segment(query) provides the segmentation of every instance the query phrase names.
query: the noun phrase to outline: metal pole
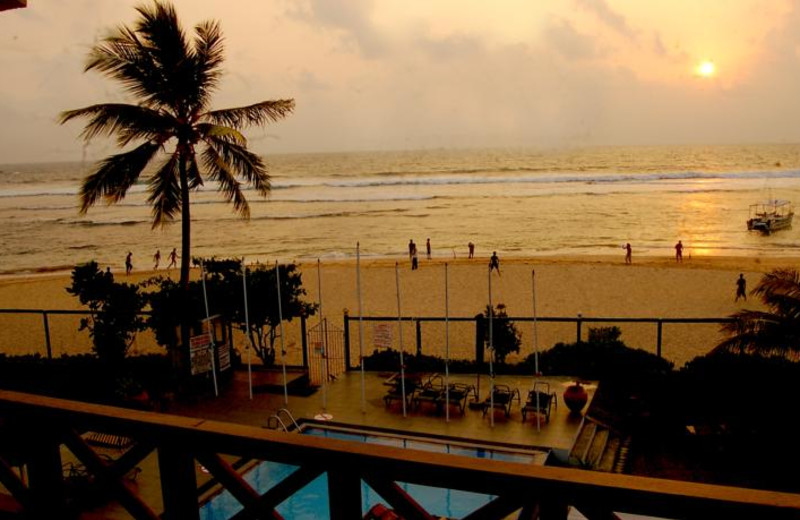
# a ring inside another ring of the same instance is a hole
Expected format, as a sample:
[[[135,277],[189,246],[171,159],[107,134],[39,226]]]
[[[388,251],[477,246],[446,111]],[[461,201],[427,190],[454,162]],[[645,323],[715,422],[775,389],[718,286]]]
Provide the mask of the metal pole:
[[[366,413],[365,384],[365,373],[363,351],[363,320],[362,297],[361,283],[360,260],[360,243],[357,242],[357,249],[356,254],[358,303],[359,321],[359,357],[361,384],[361,407],[362,413]],[[345,320],[346,325],[349,332],[349,321]]]
[[[275,264],[276,274],[276,279],[278,302],[279,323],[281,343],[281,357],[284,393],[284,404],[288,406],[288,390],[285,357],[285,337],[283,325],[281,294],[279,268],[279,266],[277,259]]]
[[[320,260],[318,258],[317,265],[318,285],[319,317],[320,318],[319,325],[322,330],[324,327],[324,332],[322,350],[322,356],[325,362],[323,382],[322,385],[323,410],[327,410],[327,381],[329,372],[328,372],[327,349],[327,326],[323,319],[322,295],[321,272]]]
[[[539,370],[537,324],[536,296],[535,275],[535,270],[532,268],[532,297],[533,319],[533,333],[534,355],[534,388],[536,403],[536,409],[537,433],[540,432],[541,426],[541,419],[540,410],[541,412],[540,395],[536,388],[536,383],[540,375]]]
[[[210,314],[207,294],[206,285],[206,273],[204,267],[204,262],[201,260],[202,285],[206,315],[206,321],[210,342],[209,346],[212,370],[212,377],[215,396],[219,396],[216,372],[216,365],[214,357],[215,349],[213,326],[210,320]]]
[[[246,269],[243,257],[242,262],[243,287],[244,303],[244,311],[246,328],[247,346],[247,356],[248,376],[249,398],[251,401],[253,398],[252,370],[251,359],[252,344],[251,337],[251,333],[249,325],[249,315],[247,291]]]
[[[396,261],[395,269],[396,279],[397,311],[398,311],[399,343],[400,369],[401,381],[401,392],[403,416],[407,417],[406,402],[405,375],[404,357],[403,342],[402,325],[401,302],[399,276],[399,265]]]
[[[580,343],[582,339],[582,313],[578,312],[580,313],[577,313],[576,326],[576,332],[577,342]]]
[[[663,322],[659,317],[657,324],[657,355],[660,359],[662,356],[662,328]]]
[[[450,352],[449,337],[449,299],[448,276],[448,265],[445,261],[444,267],[445,273],[444,279],[445,277],[445,391],[446,397],[445,402],[446,418],[446,422],[449,422],[449,410],[450,406],[449,399],[449,356]]]
[[[488,287],[489,309],[489,369],[490,391],[490,423],[493,428],[494,426],[494,383],[493,360],[494,353],[493,336],[493,314],[492,291],[492,270],[490,267],[488,277]]]

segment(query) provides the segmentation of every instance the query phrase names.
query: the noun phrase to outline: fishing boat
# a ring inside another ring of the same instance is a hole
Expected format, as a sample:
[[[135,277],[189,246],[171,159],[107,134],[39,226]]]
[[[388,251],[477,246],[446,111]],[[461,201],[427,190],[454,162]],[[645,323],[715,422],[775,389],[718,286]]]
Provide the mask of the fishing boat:
[[[792,223],[793,215],[793,209],[792,204],[789,200],[771,199],[750,205],[747,226],[748,230],[753,230],[760,231],[767,234],[773,231],[790,228]]]

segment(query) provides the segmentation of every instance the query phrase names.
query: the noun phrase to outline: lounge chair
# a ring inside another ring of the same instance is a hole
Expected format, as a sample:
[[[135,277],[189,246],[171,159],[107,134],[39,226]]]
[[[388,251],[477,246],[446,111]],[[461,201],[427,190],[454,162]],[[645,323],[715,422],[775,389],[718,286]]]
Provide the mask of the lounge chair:
[[[431,403],[437,406],[437,410],[440,408],[439,401],[444,398],[445,389],[443,380],[441,376],[437,374],[434,374],[416,391],[413,397],[413,403],[415,408],[418,409],[423,402]]]
[[[483,415],[485,416],[487,412],[493,405],[496,410],[498,408],[504,411],[506,417],[510,417],[512,405],[515,399],[518,403],[520,400],[519,390],[515,388],[513,389],[507,385],[501,384],[496,384],[494,387],[493,394],[486,398],[483,404]]]
[[[407,407],[410,407],[416,390],[421,386],[421,380],[419,376],[406,374],[404,388],[403,385],[403,380],[399,374],[395,374],[383,383],[390,387],[383,399],[387,407],[391,405],[392,401],[396,400],[400,400],[405,397]]]
[[[532,390],[529,391],[525,405],[521,407],[522,421],[525,422],[528,413],[539,414],[545,416],[545,422],[549,422],[552,407],[554,403],[557,407],[557,400],[556,393],[550,391],[549,383],[545,382],[536,382]]]
[[[444,406],[455,405],[459,408],[460,414],[464,414],[469,394],[475,395],[476,391],[474,385],[459,383],[450,383],[448,392],[443,392],[437,404],[440,413]]]

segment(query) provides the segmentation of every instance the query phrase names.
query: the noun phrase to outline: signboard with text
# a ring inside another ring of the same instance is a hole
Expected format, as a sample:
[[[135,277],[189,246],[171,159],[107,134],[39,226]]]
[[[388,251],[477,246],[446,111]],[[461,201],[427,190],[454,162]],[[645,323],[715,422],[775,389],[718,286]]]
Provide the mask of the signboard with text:
[[[211,337],[209,333],[204,333],[190,338],[190,359],[191,375],[203,374],[212,370],[212,363]]]

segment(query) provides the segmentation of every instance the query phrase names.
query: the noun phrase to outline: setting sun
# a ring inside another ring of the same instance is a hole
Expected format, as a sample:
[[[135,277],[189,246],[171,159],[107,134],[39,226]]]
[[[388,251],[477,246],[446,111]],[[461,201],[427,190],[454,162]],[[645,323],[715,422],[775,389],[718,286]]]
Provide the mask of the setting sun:
[[[714,76],[716,71],[716,68],[713,62],[709,61],[704,61],[698,65],[696,70],[698,75],[706,78]]]

